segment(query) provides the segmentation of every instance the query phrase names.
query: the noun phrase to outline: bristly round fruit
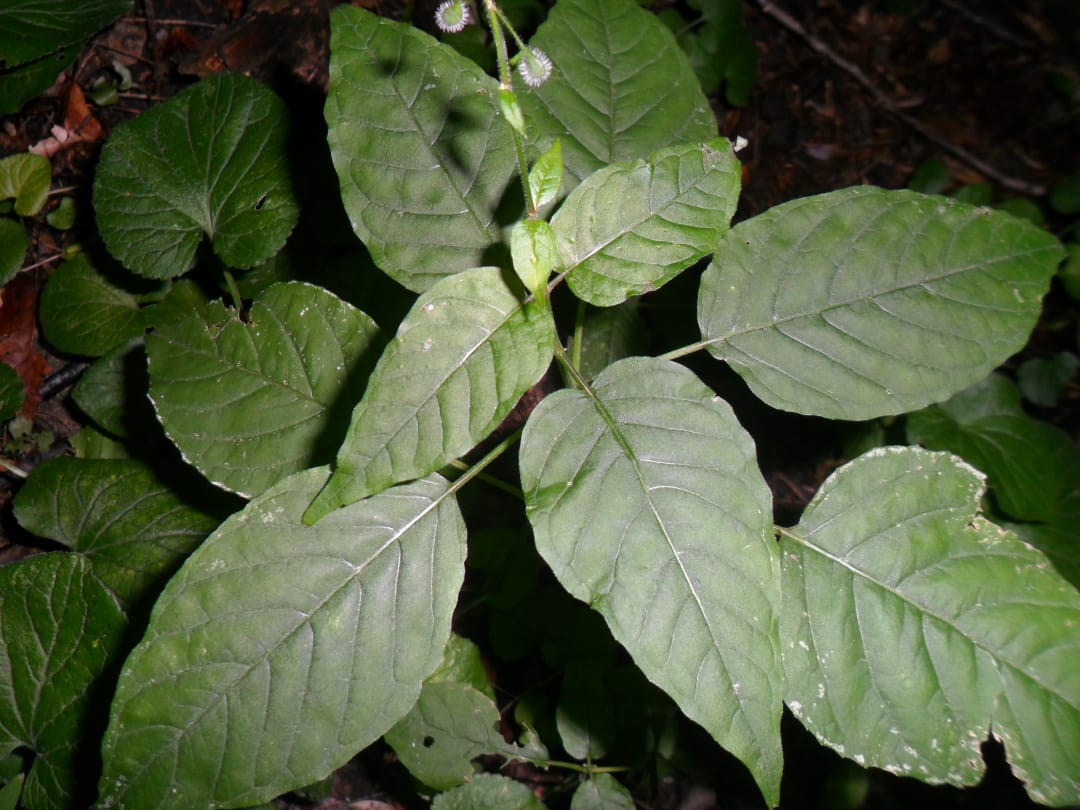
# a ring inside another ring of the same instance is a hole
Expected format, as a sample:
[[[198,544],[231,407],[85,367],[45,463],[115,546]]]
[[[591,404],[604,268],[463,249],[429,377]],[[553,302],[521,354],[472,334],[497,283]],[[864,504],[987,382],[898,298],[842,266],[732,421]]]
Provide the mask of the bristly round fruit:
[[[541,85],[551,76],[553,68],[551,60],[544,52],[537,48],[529,47],[522,51],[518,67],[519,74],[526,84],[533,88]]]
[[[436,25],[445,33],[457,33],[461,31],[472,22],[472,14],[469,4],[464,0],[444,0],[437,9],[435,15]]]

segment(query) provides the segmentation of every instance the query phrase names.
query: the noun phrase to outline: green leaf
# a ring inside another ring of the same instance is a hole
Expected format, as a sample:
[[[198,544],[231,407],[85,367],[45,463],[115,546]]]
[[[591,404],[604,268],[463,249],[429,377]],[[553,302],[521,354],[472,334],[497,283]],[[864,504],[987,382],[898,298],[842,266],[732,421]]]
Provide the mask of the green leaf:
[[[18,112],[24,104],[50,88],[55,82],[59,74],[70,67],[83,50],[81,44],[56,51],[11,69],[0,68],[0,115],[8,115]]]
[[[0,790],[0,810],[17,810],[25,777],[23,773],[17,773],[10,781],[6,782]]]
[[[146,361],[144,341],[140,336],[114,349],[100,358],[87,368],[72,391],[71,397],[81,410],[101,428],[116,437],[123,439],[129,435],[128,427],[134,415],[140,411],[151,411],[151,418],[155,419],[146,395],[148,381],[145,369]]]
[[[1080,453],[1066,434],[1049,424],[1032,419],[1023,412],[1015,386],[1001,375],[993,375],[985,381],[956,395],[947,402],[910,415],[907,421],[907,439],[933,450],[945,450],[960,456],[987,475],[989,485],[1001,510],[1014,519],[1078,526],[1080,519]]]
[[[512,229],[510,246],[514,269],[519,279],[529,292],[537,298],[546,296],[546,285],[549,277],[560,265],[555,234],[551,226],[544,220],[528,219],[516,224]]]
[[[607,367],[616,361],[626,357],[645,354],[648,347],[648,334],[639,312],[639,299],[632,298],[616,306],[590,310],[586,315],[581,332],[580,372],[586,380],[591,381]]]
[[[326,106],[330,149],[341,184],[342,197],[354,229],[381,269],[412,291],[423,291],[443,276],[484,264],[489,247],[502,240],[495,211],[511,184],[516,165],[510,129],[499,113],[496,83],[468,59],[416,29],[349,6],[339,6],[331,15],[330,90]]]
[[[0,30],[4,33],[3,49],[0,53],[0,66],[14,66],[46,54],[59,48],[88,38],[131,9],[131,0],[6,0],[0,11]]]
[[[49,277],[42,292],[39,313],[44,333],[49,343],[61,351],[82,356],[100,356],[142,334],[145,329],[145,321],[139,309],[139,300],[137,296],[97,270],[84,253],[62,264]]]
[[[79,555],[51,552],[0,568],[0,721],[0,753],[23,745],[35,753],[34,763],[24,786],[21,802],[28,809],[82,806],[89,800],[81,771],[86,765],[85,756],[95,743],[86,741],[102,718],[94,715],[102,695],[99,681],[120,641],[127,623],[115,598],[94,575],[90,562]]]
[[[469,780],[477,772],[471,760],[482,755],[497,754],[512,759],[539,753],[506,742],[499,731],[500,719],[498,708],[493,700],[469,684],[451,681],[426,682],[416,704],[405,717],[386,734],[386,740],[413,777],[435,790],[446,790]]]
[[[436,796],[432,804],[432,810],[545,810],[545,806],[535,797],[527,786],[510,778],[495,774],[479,773],[470,782]]]
[[[563,266],[567,269],[567,282],[578,297],[597,306],[608,306],[656,289],[715,249],[717,242],[727,230],[736,206],[741,182],[739,164],[727,139],[714,139],[706,143],[685,144],[660,151],[647,158],[621,163],[598,170],[575,189],[552,219],[552,226],[558,235]]]
[[[28,245],[25,230],[22,224],[9,218],[0,218],[0,287],[15,277],[22,265]]]
[[[529,175],[529,185],[534,197],[534,207],[539,211],[555,202],[559,195],[562,184],[563,170],[561,141],[556,138],[549,149],[539,156],[530,170]]]
[[[716,119],[688,61],[669,30],[656,17],[629,0],[560,0],[528,44],[545,52],[554,64],[554,74],[538,88],[520,88],[519,96],[528,124],[539,131],[538,148],[546,151],[557,137],[562,141],[565,167],[579,182],[608,164],[644,157],[663,148],[681,143],[705,141],[717,137]]]
[[[535,410],[526,426],[520,451],[521,478],[537,548],[567,590],[599,611],[646,677],[666,691],[686,714],[747,765],[769,803],[777,803],[782,765],[780,745],[779,562],[772,536],[770,494],[756,466],[753,443],[729,408],[684,367],[659,359],[631,358],[613,364],[594,381],[593,396],[567,389],[548,396]]]
[[[4,422],[15,416],[21,409],[24,403],[25,393],[24,385],[17,371],[11,366],[5,363],[0,363],[0,422]]]
[[[38,213],[46,202],[51,181],[51,164],[46,158],[36,154],[22,153],[0,159],[0,200],[15,198],[14,211],[20,216],[32,216]]]
[[[1051,235],[1003,213],[909,192],[857,187],[785,203],[732,228],[721,241],[713,261],[702,277],[698,308],[699,322],[709,353],[733,366],[759,398],[775,408],[830,418],[860,420],[917,409],[943,399],[981,379],[1024,344],[1040,312],[1040,302],[1063,251]]]
[[[287,109],[271,90],[240,75],[216,74],[115,129],[103,149],[94,185],[94,201],[99,229],[110,252],[132,271],[149,278],[164,279],[177,276],[194,267],[198,247],[206,236],[218,257],[230,267],[249,268],[273,256],[284,244],[299,215],[291,187],[285,153]]]
[[[217,302],[183,320],[165,324],[147,337],[151,398],[167,435],[202,474],[222,487],[247,496],[255,495],[289,474],[330,459],[346,430],[348,409],[358,399],[383,340],[376,324],[365,314],[321,288],[298,281],[271,286],[254,302],[247,322]]]
[[[603,681],[609,666],[591,662],[570,662],[566,670],[561,684],[559,700],[555,716],[560,741],[568,754],[575,759],[593,761],[603,758],[616,740],[616,729],[615,710],[609,685]]]
[[[321,778],[382,735],[414,706],[424,678],[437,666],[450,633],[450,619],[464,573],[465,526],[445,481],[435,476],[391,489],[335,513],[312,528],[303,525],[299,517],[328,476],[323,468],[305,471],[280,482],[229,519],[200,546],[166,588],[155,607],[146,636],[124,665],[104,743],[105,772],[100,787],[101,807],[181,808],[252,805]]]
[[[610,773],[596,773],[591,775],[589,779],[581,783],[575,791],[571,801],[570,810],[633,810],[636,806],[628,790],[619,783]]]
[[[1039,357],[1031,358],[1023,362],[1017,371],[1017,381],[1026,399],[1042,407],[1054,407],[1064,392],[1067,385],[1074,377],[1080,366],[1080,358],[1070,352],[1060,352],[1050,357]]]
[[[859,763],[931,782],[970,786],[981,778],[980,745],[989,732],[1002,739],[1014,773],[1025,781],[1033,799],[1060,806],[1080,802],[1080,669],[1080,594],[1052,570],[1044,556],[977,514],[983,486],[980,474],[954,456],[911,448],[883,448],[869,452],[835,472],[822,486],[796,527],[782,536],[784,609],[781,625],[786,702],[796,716],[822,741]]]
[[[524,305],[497,268],[476,268],[441,280],[417,300],[373,372],[366,393],[353,413],[347,437],[338,454],[335,472],[304,518],[312,523],[333,509],[361,499],[392,484],[422,476],[465,454],[493,431],[512,409],[520,397],[541,378],[551,361],[556,337],[550,313],[534,300]]]
[[[99,460],[59,458],[44,462],[34,470],[15,499],[14,512],[20,524],[29,531],[64,544],[92,560],[96,575],[127,605],[133,605],[143,597],[154,594],[194,548],[217,526],[219,520],[186,504],[144,464],[129,460]]]

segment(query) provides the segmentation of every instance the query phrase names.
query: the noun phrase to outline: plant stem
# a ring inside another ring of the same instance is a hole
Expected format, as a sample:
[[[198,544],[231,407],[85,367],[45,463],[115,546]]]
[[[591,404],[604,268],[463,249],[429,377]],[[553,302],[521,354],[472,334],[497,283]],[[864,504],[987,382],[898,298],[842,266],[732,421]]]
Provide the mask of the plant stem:
[[[243,308],[243,300],[238,287],[234,278],[229,269],[223,270],[224,279],[234,306],[238,313],[241,313]]]
[[[575,368],[580,369],[581,365],[581,347],[584,329],[584,323],[587,305],[583,300],[579,299],[577,308],[573,338],[573,352],[571,358],[571,362]]]
[[[500,89],[512,92],[511,71],[505,34],[502,27],[504,19],[494,0],[485,0],[484,7],[490,29],[492,33],[496,52],[500,83]],[[526,156],[520,133],[511,126],[511,130],[525,202],[528,218],[536,219],[537,212],[530,186]]]
[[[481,459],[466,470],[463,474],[451,484],[447,494],[452,495],[458,491],[474,478],[480,476],[484,469],[492,463],[499,457],[511,446],[518,441],[524,428],[520,427],[501,441]],[[518,493],[518,497],[524,497],[522,493]]]
[[[658,356],[658,359],[669,360],[675,360],[694,353],[720,341],[713,339],[708,340],[704,340],[675,349]]]
[[[522,490],[494,476],[482,472],[475,475],[479,480],[513,497],[518,500],[524,500],[524,494]],[[448,466],[460,471],[470,471],[470,466],[459,460],[453,460]]]

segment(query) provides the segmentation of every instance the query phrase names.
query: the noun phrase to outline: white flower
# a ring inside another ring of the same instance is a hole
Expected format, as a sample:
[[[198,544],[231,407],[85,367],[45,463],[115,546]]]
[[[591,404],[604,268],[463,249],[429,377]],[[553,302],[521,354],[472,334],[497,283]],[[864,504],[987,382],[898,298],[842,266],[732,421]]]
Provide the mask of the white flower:
[[[461,31],[472,22],[472,12],[465,0],[444,0],[436,10],[435,19],[436,24],[444,33],[457,33]]]
[[[518,67],[519,74],[526,84],[532,87],[537,87],[544,83],[552,74],[553,67],[550,58],[538,48],[530,47],[522,51]]]

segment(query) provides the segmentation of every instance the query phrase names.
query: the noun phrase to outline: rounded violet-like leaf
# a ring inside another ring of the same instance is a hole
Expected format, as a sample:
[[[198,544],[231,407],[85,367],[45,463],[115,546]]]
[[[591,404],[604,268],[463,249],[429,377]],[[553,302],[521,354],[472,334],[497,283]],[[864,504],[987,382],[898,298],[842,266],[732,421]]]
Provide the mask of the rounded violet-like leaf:
[[[199,245],[207,237],[215,253],[227,266],[249,268],[273,256],[284,244],[299,217],[286,163],[286,106],[272,91],[240,75],[216,74],[116,129],[103,149],[93,188],[98,227],[109,251],[134,273],[159,280],[178,276],[193,267]]]

